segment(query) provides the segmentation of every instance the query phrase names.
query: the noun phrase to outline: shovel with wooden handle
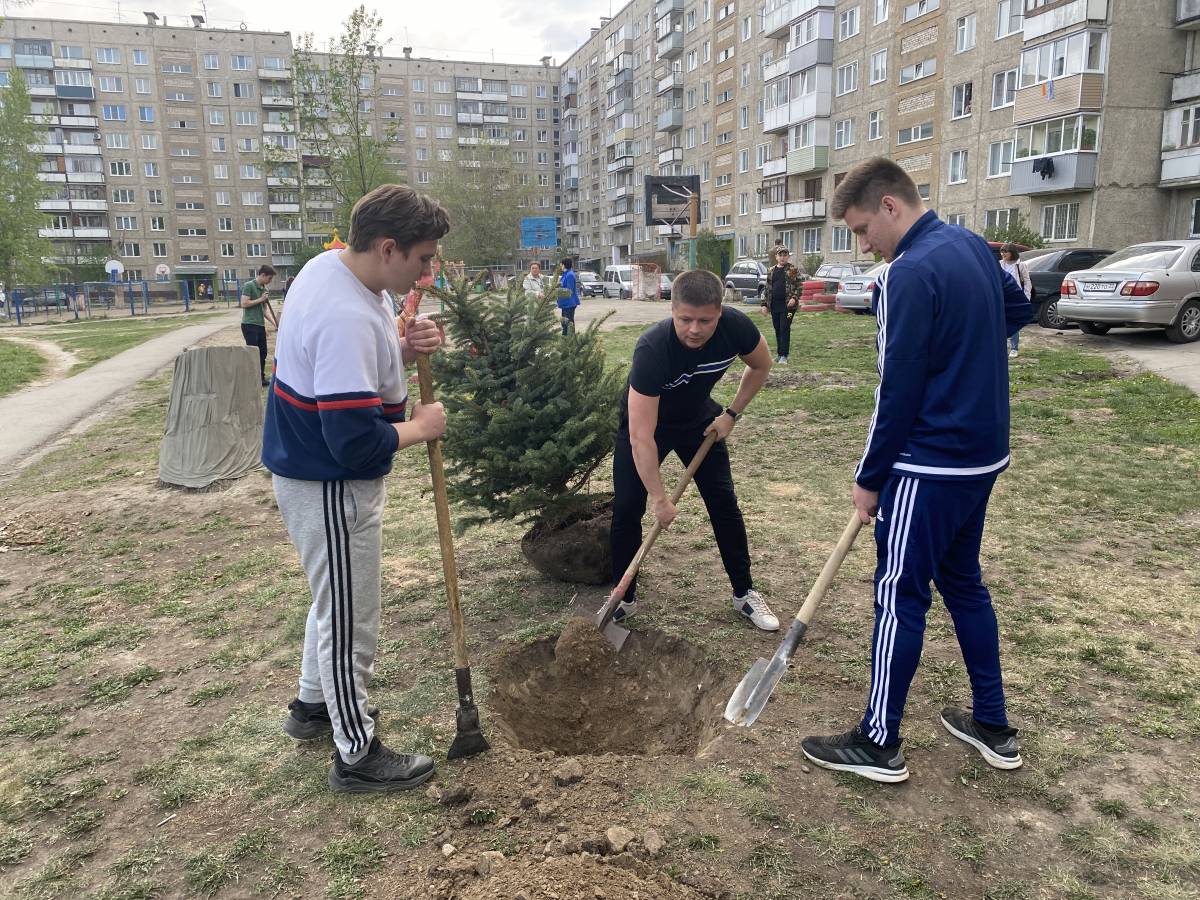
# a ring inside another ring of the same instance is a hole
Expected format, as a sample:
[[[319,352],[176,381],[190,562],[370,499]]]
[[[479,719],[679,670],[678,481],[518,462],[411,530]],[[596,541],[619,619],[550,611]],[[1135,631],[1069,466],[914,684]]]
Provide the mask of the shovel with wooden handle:
[[[473,696],[471,673],[468,658],[464,623],[461,608],[446,484],[440,438],[427,442],[435,501],[440,549],[443,565],[452,635],[456,681],[459,704],[456,717],[457,733],[447,753],[448,760],[469,756],[489,750],[490,746],[480,729],[479,712]],[[426,355],[418,355],[417,366],[421,402],[428,404],[435,402],[430,358]]]
[[[855,510],[840,539],[796,616],[778,649],[770,660],[759,658],[735,689],[724,710],[724,718],[735,725],[747,727],[754,723],[766,705],[773,691],[785,673],[792,655],[805,633],[817,608],[851,547],[863,524]]]
[[[595,620],[598,627],[619,652],[629,634],[628,630],[619,626],[612,622],[612,617],[618,605],[628,591],[644,559],[662,531],[663,526],[656,520],[651,530],[642,543],[620,581],[610,594],[605,603],[597,614]],[[718,437],[715,431],[707,436],[691,460],[670,498],[671,504],[676,505]]]

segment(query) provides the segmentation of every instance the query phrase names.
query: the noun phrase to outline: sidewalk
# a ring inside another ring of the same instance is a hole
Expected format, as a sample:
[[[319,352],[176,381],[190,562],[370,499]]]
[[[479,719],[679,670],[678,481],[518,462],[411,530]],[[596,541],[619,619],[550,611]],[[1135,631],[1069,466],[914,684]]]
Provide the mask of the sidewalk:
[[[1077,331],[1064,332],[1059,339],[1065,344],[1073,348],[1097,350],[1108,353],[1118,352],[1130,358],[1141,367],[1185,387],[1200,395],[1200,342],[1185,344],[1173,344],[1166,340],[1162,331],[1125,329],[1105,336],[1089,336]]]
[[[19,468],[24,457],[97,410],[103,404],[172,363],[179,353],[211,334],[237,324],[241,311],[233,311],[228,315],[200,324],[182,327],[125,351],[70,378],[18,392],[0,400],[0,421],[6,424],[0,431],[0,474]]]

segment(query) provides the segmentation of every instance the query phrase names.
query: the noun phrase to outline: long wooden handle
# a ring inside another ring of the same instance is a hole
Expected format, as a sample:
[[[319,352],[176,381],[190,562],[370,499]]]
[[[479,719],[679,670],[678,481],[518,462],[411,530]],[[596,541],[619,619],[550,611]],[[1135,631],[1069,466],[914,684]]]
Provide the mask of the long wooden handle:
[[[662,524],[656,519],[652,529],[642,543],[630,564],[610,597],[618,600],[624,596],[637,573],[645,557],[662,531]],[[718,437],[715,431],[707,436],[691,460],[670,498],[671,504],[676,505]],[[611,605],[615,608],[615,602]]]
[[[795,618],[806,627],[809,625],[817,607],[822,600],[863,525],[856,508],[845,528],[838,543],[826,563]]]
[[[439,438],[427,442],[431,476],[433,485],[440,547],[450,618],[456,669],[467,669],[468,661],[464,624],[462,616],[448,500],[441,443]],[[430,357],[422,354],[417,356],[417,368],[421,403],[435,403]]]

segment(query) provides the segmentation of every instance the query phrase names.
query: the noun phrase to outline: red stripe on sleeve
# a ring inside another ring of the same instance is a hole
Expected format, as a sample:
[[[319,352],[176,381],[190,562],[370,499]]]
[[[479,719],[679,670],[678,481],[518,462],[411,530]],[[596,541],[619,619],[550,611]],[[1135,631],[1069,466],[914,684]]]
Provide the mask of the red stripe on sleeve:
[[[323,411],[345,409],[364,408],[376,406],[382,406],[381,398],[375,397],[373,398],[363,398],[332,401],[318,401],[316,408]]]
[[[318,405],[302,401],[282,390],[277,383],[273,387],[274,392],[279,398],[300,409],[312,412],[318,411]]]

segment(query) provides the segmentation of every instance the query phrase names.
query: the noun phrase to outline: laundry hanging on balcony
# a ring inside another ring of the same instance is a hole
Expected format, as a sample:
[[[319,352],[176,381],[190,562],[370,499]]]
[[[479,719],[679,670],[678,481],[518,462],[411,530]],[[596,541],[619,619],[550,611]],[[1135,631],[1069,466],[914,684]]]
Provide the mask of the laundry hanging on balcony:
[[[1054,177],[1055,168],[1053,159],[1048,157],[1033,160],[1032,171],[1036,174],[1040,174],[1043,180]]]

